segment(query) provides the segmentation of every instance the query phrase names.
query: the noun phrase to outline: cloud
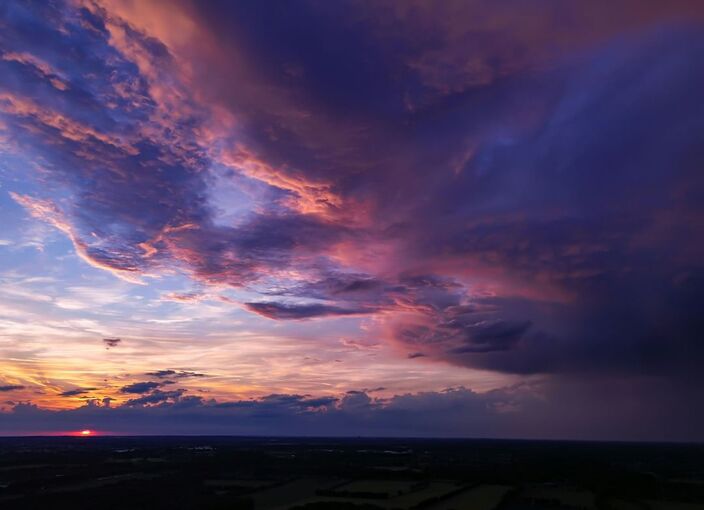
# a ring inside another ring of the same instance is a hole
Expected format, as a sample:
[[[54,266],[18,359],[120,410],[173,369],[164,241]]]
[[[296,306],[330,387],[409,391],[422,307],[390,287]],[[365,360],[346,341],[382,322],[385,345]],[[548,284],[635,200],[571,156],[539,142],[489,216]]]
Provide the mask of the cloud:
[[[8,392],[25,389],[25,386],[21,385],[0,385],[0,392]]]
[[[305,319],[320,317],[335,316],[345,316],[367,314],[371,312],[369,309],[352,309],[320,304],[297,304],[287,303],[265,302],[256,303],[255,302],[245,303],[247,309],[265,317],[278,320]]]
[[[181,389],[170,391],[163,391],[155,389],[150,393],[127,401],[122,405],[129,407],[162,404],[168,402],[178,401],[185,391]],[[129,391],[129,393],[146,393],[147,389],[143,391]]]
[[[196,302],[201,300],[205,297],[203,293],[197,292],[192,292],[180,293],[173,292],[162,295],[162,299],[169,301],[179,302],[181,303]]]
[[[341,340],[342,345],[351,349],[361,351],[372,351],[380,348],[380,343],[376,342],[372,340],[361,340],[345,338]]]
[[[106,345],[106,349],[108,349],[116,347],[122,342],[122,338],[112,337],[110,338],[103,338],[102,342]]]
[[[173,370],[158,370],[160,371],[151,372],[147,372],[146,375],[151,376],[162,378],[163,377],[170,377],[174,376],[178,373],[177,372]]]
[[[139,270],[132,259],[119,251],[110,251],[94,247],[82,240],[63,213],[52,201],[39,199],[28,196],[10,192],[11,198],[24,207],[31,216],[49,224],[65,234],[74,246],[77,254],[80,258],[92,266],[109,271],[119,278],[138,284],[140,280],[134,274]]]
[[[190,371],[178,371],[170,369],[165,369],[152,372],[147,372],[146,375],[155,377],[160,378],[178,378],[201,377],[206,377],[206,374]]]
[[[83,395],[91,392],[92,391],[96,390],[98,388],[78,388],[71,390],[67,390],[60,393],[60,396],[65,397],[69,397]]]
[[[400,394],[384,397],[373,397],[366,391],[350,391],[343,395],[314,397],[295,394],[273,394],[256,399],[228,401],[207,400],[197,395],[185,395],[184,390],[168,391],[154,390],[151,394],[133,399],[120,406],[107,406],[94,402],[75,409],[58,411],[45,410],[28,403],[17,404],[8,412],[4,412],[0,421],[0,433],[75,430],[90,422],[93,428],[119,434],[173,434],[337,436],[396,437],[494,437],[583,439],[700,440],[704,417],[696,406],[691,406],[692,392],[681,393],[682,387],[668,387],[660,382],[644,379],[634,382],[602,379],[588,382],[571,379],[560,388],[539,383],[514,385],[485,392],[477,392],[461,387],[447,389],[443,391]],[[629,400],[629,396],[646,394],[650,397]],[[681,398],[671,399],[672,391],[680,391]]]
[[[159,387],[162,383],[150,381],[145,381],[143,382],[136,382],[122,387],[120,390],[121,393],[132,394],[138,394],[147,393]]]

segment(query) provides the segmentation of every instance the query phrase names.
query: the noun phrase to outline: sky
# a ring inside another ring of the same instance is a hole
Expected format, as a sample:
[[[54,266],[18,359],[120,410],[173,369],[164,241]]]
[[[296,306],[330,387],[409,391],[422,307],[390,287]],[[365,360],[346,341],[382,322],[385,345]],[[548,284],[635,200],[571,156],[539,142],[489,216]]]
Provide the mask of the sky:
[[[468,437],[678,441],[704,441],[704,312],[704,5],[698,0],[588,2],[568,0],[319,1],[11,0],[0,3],[0,435],[61,434],[90,428],[100,434],[191,434]]]

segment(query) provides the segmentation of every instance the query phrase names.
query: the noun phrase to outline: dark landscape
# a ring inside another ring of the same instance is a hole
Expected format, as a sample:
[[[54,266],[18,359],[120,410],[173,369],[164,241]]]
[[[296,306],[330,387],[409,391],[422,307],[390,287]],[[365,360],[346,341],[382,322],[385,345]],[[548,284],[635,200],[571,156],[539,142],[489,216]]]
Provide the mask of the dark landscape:
[[[539,441],[404,439],[328,439],[204,437],[31,437],[0,439],[0,509],[70,508],[75,509],[306,509],[555,510],[704,510],[704,445]]]

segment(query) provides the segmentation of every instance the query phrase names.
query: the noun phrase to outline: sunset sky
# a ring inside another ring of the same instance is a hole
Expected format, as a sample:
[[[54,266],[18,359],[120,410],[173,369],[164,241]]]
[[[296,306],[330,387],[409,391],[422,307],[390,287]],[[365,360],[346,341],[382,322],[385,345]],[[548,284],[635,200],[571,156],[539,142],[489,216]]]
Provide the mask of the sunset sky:
[[[225,434],[427,436],[677,440],[704,440],[704,4],[700,0],[224,1],[109,0],[23,1],[0,1],[0,434],[58,434],[88,429],[103,434]]]

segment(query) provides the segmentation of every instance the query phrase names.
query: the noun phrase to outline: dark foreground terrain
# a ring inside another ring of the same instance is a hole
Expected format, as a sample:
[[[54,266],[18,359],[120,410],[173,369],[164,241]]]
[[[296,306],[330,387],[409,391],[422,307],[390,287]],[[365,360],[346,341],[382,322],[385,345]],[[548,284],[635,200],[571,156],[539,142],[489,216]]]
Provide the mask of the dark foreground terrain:
[[[264,509],[418,509],[441,510],[704,510],[704,445],[693,445],[464,440],[314,439],[266,439],[199,437],[106,437],[62,438],[0,438],[0,509]]]

